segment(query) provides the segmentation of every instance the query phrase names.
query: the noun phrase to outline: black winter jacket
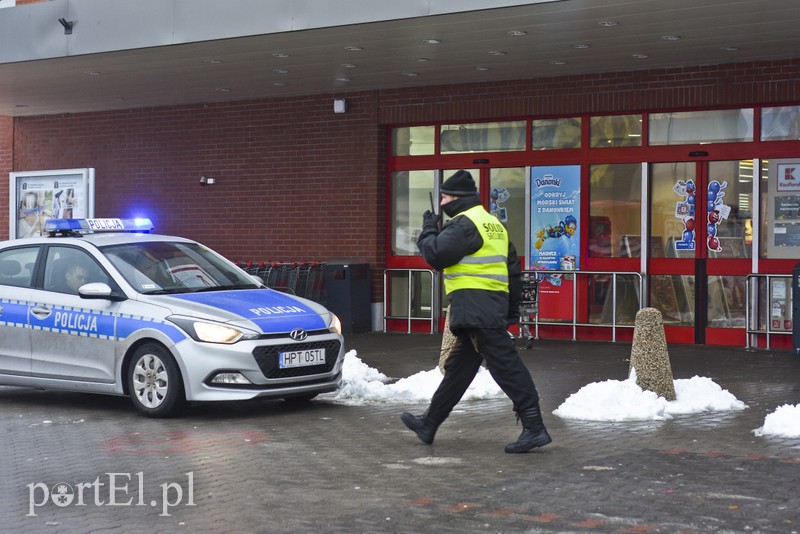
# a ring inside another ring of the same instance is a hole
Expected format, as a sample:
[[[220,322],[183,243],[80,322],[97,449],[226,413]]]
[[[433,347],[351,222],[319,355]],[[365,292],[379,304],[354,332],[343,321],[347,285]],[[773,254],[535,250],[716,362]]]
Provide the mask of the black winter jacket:
[[[451,331],[456,333],[460,330],[475,328],[505,328],[519,321],[519,302],[521,298],[522,288],[520,263],[514,247],[509,241],[509,250],[507,260],[509,276],[509,293],[494,291],[471,289],[454,290],[449,296],[450,302],[449,322]],[[459,263],[463,257],[475,253],[483,246],[483,239],[472,221],[466,216],[454,218],[445,223],[441,231],[430,219],[423,223],[423,229],[416,243],[423,257],[433,268],[440,270]],[[455,215],[480,204],[479,198],[475,196],[458,198],[450,203],[449,210]]]

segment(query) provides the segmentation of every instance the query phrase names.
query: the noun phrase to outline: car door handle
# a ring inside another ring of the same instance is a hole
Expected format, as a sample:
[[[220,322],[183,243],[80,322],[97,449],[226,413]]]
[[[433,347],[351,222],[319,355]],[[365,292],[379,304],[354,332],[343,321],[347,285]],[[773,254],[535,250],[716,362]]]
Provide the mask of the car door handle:
[[[37,319],[42,320],[47,318],[52,312],[51,308],[44,306],[37,306],[30,310],[31,312]]]

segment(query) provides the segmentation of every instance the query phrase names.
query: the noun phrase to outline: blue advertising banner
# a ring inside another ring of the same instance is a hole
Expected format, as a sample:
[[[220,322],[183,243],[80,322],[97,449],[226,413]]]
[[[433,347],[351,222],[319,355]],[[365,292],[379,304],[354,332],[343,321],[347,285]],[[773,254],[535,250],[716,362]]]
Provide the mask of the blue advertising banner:
[[[580,238],[579,234],[580,220],[580,165],[566,165],[564,166],[553,166],[531,167],[531,253],[529,265],[531,269],[566,270],[577,270],[580,266]]]

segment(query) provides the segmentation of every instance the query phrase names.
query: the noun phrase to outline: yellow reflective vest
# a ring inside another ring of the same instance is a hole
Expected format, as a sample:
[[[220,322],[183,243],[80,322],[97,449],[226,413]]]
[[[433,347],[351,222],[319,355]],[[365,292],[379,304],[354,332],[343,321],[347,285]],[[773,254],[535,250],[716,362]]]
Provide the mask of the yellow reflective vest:
[[[459,263],[443,269],[445,293],[449,295],[454,291],[464,289],[472,289],[508,292],[508,270],[507,266],[508,244],[508,237],[506,229],[498,219],[489,213],[481,206],[475,206],[457,215],[469,218],[477,228],[483,240],[483,246],[473,254],[465,256]]]

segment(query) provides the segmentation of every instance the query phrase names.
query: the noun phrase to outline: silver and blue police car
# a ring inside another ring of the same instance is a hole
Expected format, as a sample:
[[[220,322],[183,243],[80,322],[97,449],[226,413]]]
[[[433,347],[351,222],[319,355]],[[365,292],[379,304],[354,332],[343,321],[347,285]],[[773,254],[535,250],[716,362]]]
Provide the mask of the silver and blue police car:
[[[50,219],[44,227],[49,236],[0,242],[0,385],[33,387],[129,396],[140,413],[153,417],[175,416],[189,402],[240,400],[264,397],[304,400],[340,388],[344,347],[339,318],[318,303],[264,287],[262,282],[200,243],[187,239],[148,233],[154,228],[148,219]]]

